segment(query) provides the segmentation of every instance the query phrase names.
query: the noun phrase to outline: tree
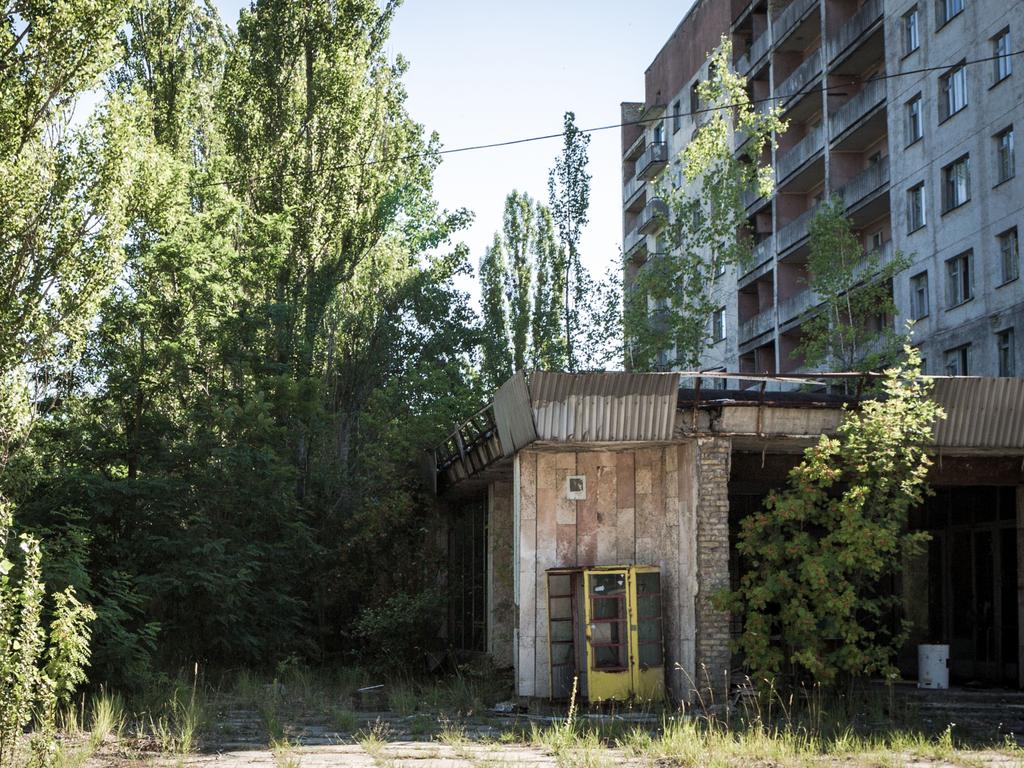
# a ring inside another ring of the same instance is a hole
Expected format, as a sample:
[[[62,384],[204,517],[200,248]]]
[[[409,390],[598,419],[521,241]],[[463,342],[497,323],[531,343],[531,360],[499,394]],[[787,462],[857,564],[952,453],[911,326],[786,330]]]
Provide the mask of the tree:
[[[506,294],[509,310],[509,322],[511,333],[513,370],[517,371],[525,368],[528,356],[529,335],[531,326],[531,311],[530,298],[533,286],[533,266],[531,262],[531,250],[537,246],[537,235],[534,220],[534,201],[526,194],[513,190],[506,199],[503,221],[504,244],[509,262]]]
[[[96,307],[117,272],[130,176],[131,110],[122,100],[108,99],[82,129],[68,130],[70,112],[79,94],[93,87],[111,60],[116,34],[124,13],[120,3],[70,0],[44,4],[15,0],[6,10],[0,30],[0,206],[0,370],[0,764],[11,764],[25,726],[35,717],[37,724],[32,744],[39,764],[48,764],[53,756],[57,708],[84,679],[89,657],[89,622],[95,617],[70,588],[54,595],[49,624],[44,619],[46,588],[41,577],[42,552],[39,539],[24,533],[11,541],[14,506],[9,497],[29,480],[23,472],[7,472],[22,457],[30,431],[58,380],[72,367]]]
[[[906,335],[894,332],[891,319],[897,313],[891,290],[893,278],[911,263],[899,252],[886,262],[878,250],[866,252],[853,232],[841,199],[835,196],[821,206],[809,225],[810,252],[808,257],[809,287],[821,302],[818,311],[803,327],[802,340],[796,351],[810,368],[828,364],[838,371],[879,370],[897,358],[907,339]]]
[[[639,370],[661,367],[699,368],[707,342],[711,315],[718,305],[712,290],[718,275],[731,265],[742,265],[749,262],[752,246],[742,194],[751,189],[769,197],[773,187],[773,169],[762,160],[766,149],[786,127],[778,108],[755,109],[748,94],[746,79],[730,70],[731,43],[725,36],[710,61],[711,76],[697,87],[707,118],[680,156],[683,185],[675,190],[663,174],[654,186],[657,197],[665,201],[668,215],[660,215],[667,251],[654,254],[635,274],[624,297],[624,325],[631,368]],[[741,155],[734,154],[734,136],[747,137]]]
[[[564,283],[565,297],[563,309],[566,345],[566,367],[571,372],[576,371],[580,360],[580,353],[574,340],[581,325],[581,313],[586,305],[588,281],[580,259],[579,248],[582,232],[588,221],[590,186],[591,177],[587,170],[590,136],[577,128],[573,111],[564,114],[563,149],[549,173],[548,188],[551,213],[561,243],[566,253],[564,268]]]
[[[483,318],[482,337],[482,371],[491,388],[496,388],[514,372],[510,330],[507,286],[511,281],[503,239],[496,232],[492,245],[485,250],[479,269]]]
[[[567,346],[562,321],[565,311],[566,269],[566,253],[556,239],[554,220],[548,207],[537,202],[536,218],[537,224],[533,251],[535,262],[535,286],[531,333],[533,365],[543,370],[563,370],[567,364]]]
[[[762,509],[741,520],[737,549],[745,570],[735,591],[718,599],[743,617],[743,629],[738,645],[757,684],[774,683],[782,673],[792,670],[796,679],[828,684],[859,675],[896,675],[892,660],[908,634],[907,621],[893,627],[892,617],[900,598],[885,589],[885,580],[899,572],[905,555],[916,552],[928,535],[907,531],[907,515],[929,492],[925,479],[931,463],[927,452],[933,437],[933,424],[945,414],[930,398],[931,380],[920,376],[920,359],[915,349],[906,346],[906,361],[886,371],[879,396],[847,409],[835,437],[823,436],[804,452],[803,460],[790,472],[787,489],[769,494]]]

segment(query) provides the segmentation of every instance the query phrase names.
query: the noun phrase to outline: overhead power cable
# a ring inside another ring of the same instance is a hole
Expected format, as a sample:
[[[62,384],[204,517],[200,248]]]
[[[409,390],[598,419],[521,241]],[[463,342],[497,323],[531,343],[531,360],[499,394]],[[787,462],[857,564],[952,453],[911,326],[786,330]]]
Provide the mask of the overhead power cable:
[[[423,159],[468,152],[507,147],[565,137],[565,131],[536,135],[522,138],[407,154],[348,163],[331,164],[320,170],[341,170],[416,159]],[[937,66],[924,67],[892,73],[877,74],[865,80],[856,77],[845,83],[801,89],[788,96],[771,96],[758,99],[750,99],[744,104],[753,105],[785,99],[792,100],[816,91],[832,91],[858,84],[937,71],[948,71],[957,67],[988,63],[996,60],[1024,54],[1024,49],[1000,54]],[[623,127],[652,125],[663,118],[660,116],[598,126],[579,130],[584,135]],[[742,107],[742,102],[710,106],[686,112],[671,112],[668,117],[691,117],[719,110]],[[264,174],[203,182],[200,187],[238,183],[275,177],[280,174]],[[299,175],[305,171],[286,172],[283,175]]]

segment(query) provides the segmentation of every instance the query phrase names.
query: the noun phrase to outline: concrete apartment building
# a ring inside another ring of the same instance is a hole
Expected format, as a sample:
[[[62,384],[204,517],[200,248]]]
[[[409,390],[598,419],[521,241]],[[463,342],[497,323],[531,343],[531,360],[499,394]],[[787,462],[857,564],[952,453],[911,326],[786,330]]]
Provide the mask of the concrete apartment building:
[[[697,0],[645,73],[645,101],[622,104],[623,126],[623,218],[626,285],[651,255],[668,248],[657,230],[666,207],[655,192],[657,182],[674,182],[675,160],[701,123],[696,84],[708,75],[708,55],[725,33],[733,40],[734,68],[747,78],[752,99],[781,106],[790,127],[765,159],[775,168],[776,188],[770,200],[750,195],[743,200],[756,244],[752,261],[744,270],[728,269],[711,287],[722,309],[711,321],[702,368],[774,374],[805,370],[797,350],[802,327],[818,303],[807,286],[808,225],[821,201],[838,194],[866,251],[877,249],[885,259],[900,251],[913,261],[893,282],[897,329],[911,319],[928,374],[1015,376],[1024,375],[1024,301],[1019,234],[1024,232],[1024,172],[1017,174],[1013,131],[1024,129],[1024,56],[1013,54],[1024,49],[1024,0]]]

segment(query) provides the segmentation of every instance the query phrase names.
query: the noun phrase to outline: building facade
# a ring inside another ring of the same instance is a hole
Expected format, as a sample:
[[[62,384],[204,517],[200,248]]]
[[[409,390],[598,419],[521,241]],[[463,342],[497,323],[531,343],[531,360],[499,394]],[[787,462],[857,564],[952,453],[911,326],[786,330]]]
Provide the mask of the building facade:
[[[698,0],[645,73],[645,101],[622,104],[624,245],[626,285],[651,256],[670,247],[658,236],[666,205],[655,192],[658,181],[672,183],[677,157],[702,123],[696,84],[708,75],[708,54],[725,34],[732,39],[735,70],[747,78],[749,96],[760,106],[778,105],[790,126],[763,160],[775,169],[775,191],[769,200],[750,193],[744,199],[749,227],[756,241],[752,261],[742,269],[730,268],[710,287],[721,309],[710,321],[702,368],[770,374],[804,371],[799,351],[803,328],[818,302],[808,286],[808,225],[822,201],[838,195],[866,252],[878,251],[884,260],[902,252],[912,264],[896,276],[892,288],[900,330],[910,319],[928,374],[1018,376],[1024,372],[1024,300],[1019,233],[1024,232],[1024,176],[1014,152],[1014,132],[1024,125],[1024,0],[790,0]]]

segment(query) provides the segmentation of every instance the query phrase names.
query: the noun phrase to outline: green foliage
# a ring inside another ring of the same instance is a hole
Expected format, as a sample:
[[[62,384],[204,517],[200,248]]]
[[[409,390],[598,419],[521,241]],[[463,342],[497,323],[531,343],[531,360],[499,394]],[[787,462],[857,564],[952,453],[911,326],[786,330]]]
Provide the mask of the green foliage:
[[[17,546],[21,562],[18,566],[6,558],[11,530],[11,513],[9,504],[0,500],[0,764],[9,765],[17,752],[23,728],[34,720],[35,726],[32,738],[32,751],[39,765],[47,765],[56,754],[54,737],[58,705],[67,704],[76,687],[85,680],[85,669],[89,659],[89,624],[95,617],[91,609],[77,601],[73,588],[54,595],[53,616],[48,629],[43,620],[45,589],[41,576],[41,549],[37,540],[24,534],[19,537]]]
[[[865,252],[861,243],[853,233],[842,200],[836,197],[823,204],[809,224],[809,287],[822,303],[818,313],[803,325],[802,340],[796,351],[810,368],[828,364],[838,371],[868,371],[881,369],[896,359],[907,340],[907,335],[896,333],[891,324],[896,310],[891,291],[893,277],[909,265],[910,261],[898,252],[885,262],[878,251]]]
[[[711,59],[712,76],[700,83],[698,91],[706,111],[704,121],[681,154],[682,185],[675,189],[664,172],[652,186],[667,205],[668,216],[662,216],[664,252],[655,253],[639,268],[627,262],[625,269],[634,275],[624,299],[624,322],[630,367],[637,370],[657,368],[699,368],[709,339],[711,313],[725,301],[714,292],[717,275],[730,266],[741,266],[749,261],[753,243],[748,229],[742,194],[751,189],[769,197],[773,187],[773,171],[763,156],[786,126],[779,107],[756,110],[747,91],[746,79],[731,70],[731,43],[725,36]],[[734,152],[734,137],[741,134],[747,138],[739,157]]]
[[[439,631],[439,616],[444,602],[438,592],[430,590],[414,594],[399,592],[390,596],[377,605],[368,607],[363,610],[354,625],[354,635],[361,640],[369,659],[380,662],[386,662],[389,669],[415,670],[424,664],[426,652],[436,648]]]
[[[929,397],[931,380],[920,376],[920,359],[914,348],[905,347],[906,362],[887,370],[879,396],[847,410],[834,438],[824,434],[790,473],[788,488],[768,495],[763,509],[741,520],[737,549],[745,569],[738,589],[720,600],[744,618],[739,647],[757,684],[770,684],[783,673],[791,671],[796,677],[830,685],[843,678],[869,675],[894,676],[893,656],[907,636],[908,624],[895,618],[900,598],[885,589],[885,580],[899,572],[905,556],[916,551],[928,534],[907,532],[908,511],[921,503],[928,491],[925,480],[931,461],[927,454],[935,421],[945,415]]]

